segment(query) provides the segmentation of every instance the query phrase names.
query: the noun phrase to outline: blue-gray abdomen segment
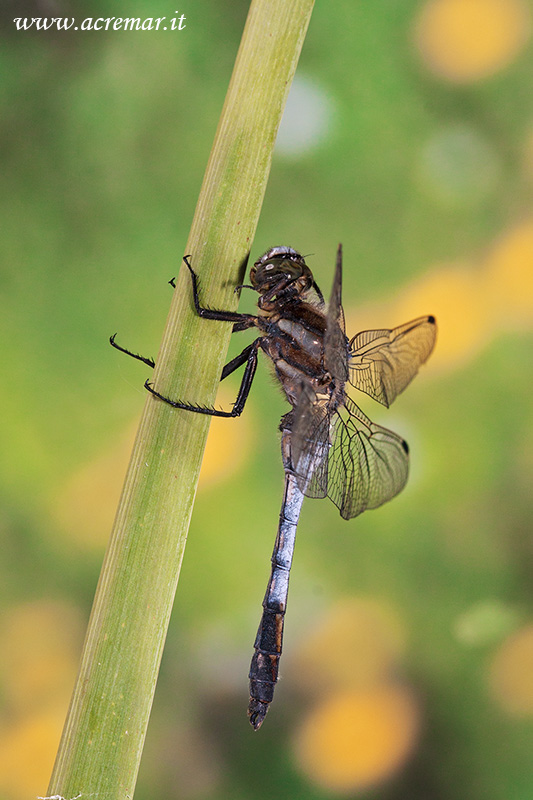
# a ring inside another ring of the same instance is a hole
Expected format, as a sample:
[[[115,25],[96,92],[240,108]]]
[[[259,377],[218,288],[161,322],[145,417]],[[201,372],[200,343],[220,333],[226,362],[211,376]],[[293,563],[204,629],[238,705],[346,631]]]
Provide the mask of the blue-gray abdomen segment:
[[[285,482],[285,492],[280,517],[278,532],[272,558],[272,569],[263,604],[263,611],[254,646],[255,650],[250,667],[250,700],[248,712],[252,725],[257,729],[261,724],[273,699],[275,685],[278,679],[279,661],[282,649],[284,618],[287,601],[290,570],[293,556],[297,524],[304,496],[297,484],[295,476],[287,470]]]

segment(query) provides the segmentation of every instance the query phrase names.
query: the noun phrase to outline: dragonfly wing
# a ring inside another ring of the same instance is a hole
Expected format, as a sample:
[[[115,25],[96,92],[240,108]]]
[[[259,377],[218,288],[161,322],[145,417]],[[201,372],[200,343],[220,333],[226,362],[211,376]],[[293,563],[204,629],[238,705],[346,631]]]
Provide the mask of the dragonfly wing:
[[[353,386],[388,407],[399,393],[403,391],[417,373],[420,366],[427,360],[433,349],[436,338],[436,324],[434,316],[428,316],[419,318],[393,329],[373,330],[363,331],[352,338],[349,343],[349,380]]]
[[[335,275],[331,294],[328,306],[326,330],[324,341],[324,365],[327,372],[339,382],[344,383],[348,378],[348,361],[347,339],[345,333],[344,316],[342,306],[342,245],[339,244],[337,254]]]
[[[291,466],[296,476],[300,489],[306,494],[311,481],[314,474],[327,459],[329,448],[329,439],[330,417],[326,408],[317,404],[315,395],[311,387],[303,382],[301,389],[301,393],[298,403],[291,414],[290,435]],[[311,495],[317,497],[325,497],[327,492]]]
[[[314,472],[304,492],[307,496],[320,497],[327,495],[338,508],[343,518],[350,519],[370,508],[375,508],[391,499],[402,490],[407,480],[409,460],[407,444],[401,437],[389,430],[371,422],[348,396],[344,405],[335,411],[331,423],[329,454]]]

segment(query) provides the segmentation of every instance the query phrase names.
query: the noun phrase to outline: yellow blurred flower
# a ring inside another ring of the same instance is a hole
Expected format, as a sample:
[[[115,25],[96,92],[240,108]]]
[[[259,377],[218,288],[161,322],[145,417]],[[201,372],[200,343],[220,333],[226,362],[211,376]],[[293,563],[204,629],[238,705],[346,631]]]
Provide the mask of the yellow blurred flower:
[[[479,271],[467,264],[445,264],[434,268],[400,292],[397,298],[386,305],[380,302],[356,311],[347,310],[347,329],[354,332],[370,328],[393,327],[422,315],[431,314],[436,317],[438,329],[436,347],[429,363],[422,368],[421,376],[433,372],[435,368],[455,366],[473,357],[482,346],[486,346],[494,332],[490,330],[489,307],[483,294],[483,278]]]
[[[418,724],[419,714],[410,690],[398,683],[396,677],[404,651],[406,634],[396,613],[386,604],[371,598],[345,598],[335,605],[292,659],[302,686],[315,687],[319,683],[324,696],[308,716],[296,735],[294,746],[297,763],[310,780],[331,791],[342,792],[362,790],[381,782],[402,765],[412,749]]]
[[[483,293],[483,277],[478,270],[468,265],[458,264],[442,265],[429,273],[420,281],[406,289],[395,304],[395,319],[406,321],[414,316],[427,313],[433,314],[437,318],[438,332],[437,345],[428,367],[437,364],[446,365],[450,363],[456,364],[468,360],[491,340],[489,309]]]
[[[251,407],[247,406],[244,414],[237,419],[212,418],[208,438],[201,469],[199,483],[199,488],[224,480],[233,475],[242,467],[249,455],[252,442],[253,419]],[[223,386],[217,393],[216,408],[230,409],[236,397],[236,389],[232,394]]]
[[[15,724],[0,730],[0,796],[14,800],[26,800],[45,795],[61,734],[66,710],[64,708],[36,713],[23,718]]]
[[[15,800],[44,795],[51,773],[58,744],[78,666],[78,651],[81,645],[82,623],[75,609],[67,604],[50,601],[40,601],[15,607],[7,611],[0,630],[3,653],[1,673],[5,712],[0,724],[0,796]]]
[[[78,657],[81,644],[83,625],[76,608],[64,603],[49,601],[40,601],[11,608],[6,613],[0,631],[3,655],[1,665],[1,673],[4,697],[7,701],[11,712],[19,713],[38,707],[64,705],[68,703],[78,667]]]
[[[421,370],[422,375],[433,372],[437,367],[452,368],[471,359],[503,332],[530,329],[533,325],[533,220],[526,220],[504,232],[487,250],[477,264],[445,264],[437,266],[400,291],[396,299],[388,303],[377,302],[358,309],[346,309],[347,331],[352,332],[381,327],[393,327],[423,314],[434,314],[438,326],[437,345],[429,363]]]
[[[527,220],[505,232],[492,247],[485,261],[486,279],[488,298],[492,306],[497,309],[500,315],[504,313],[506,327],[516,328],[525,326],[530,327],[533,321],[533,221]]]
[[[338,692],[323,702],[311,712],[298,732],[293,746],[297,763],[308,779],[329,791],[344,793],[364,790],[383,782],[402,766],[413,749],[419,725],[419,712],[411,691],[404,686],[383,684],[356,691]]]
[[[507,638],[496,652],[489,667],[488,681],[492,695],[500,707],[509,714],[519,716],[533,716],[533,623],[522,628]]]
[[[529,38],[531,27],[529,11],[523,0],[428,0],[416,21],[415,40],[422,58],[430,70],[441,78],[458,83],[469,83],[489,76],[508,66],[516,57]]]

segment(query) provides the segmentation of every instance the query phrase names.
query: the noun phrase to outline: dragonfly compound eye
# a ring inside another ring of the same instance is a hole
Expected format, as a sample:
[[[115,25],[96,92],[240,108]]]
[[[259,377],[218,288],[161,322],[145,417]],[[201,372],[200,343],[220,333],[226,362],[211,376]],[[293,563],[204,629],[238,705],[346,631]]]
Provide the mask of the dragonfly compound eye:
[[[285,288],[305,275],[306,279],[310,272],[301,254],[289,247],[278,246],[266,251],[254,264],[250,271],[250,279],[255,289],[261,293],[269,292],[274,288]]]

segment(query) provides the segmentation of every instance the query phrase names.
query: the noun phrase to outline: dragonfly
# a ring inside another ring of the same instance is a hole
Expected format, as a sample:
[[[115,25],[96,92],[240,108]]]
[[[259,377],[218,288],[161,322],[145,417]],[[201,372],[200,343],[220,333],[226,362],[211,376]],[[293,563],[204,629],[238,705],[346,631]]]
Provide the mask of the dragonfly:
[[[256,371],[259,349],[269,358],[291,409],[281,420],[280,427],[285,486],[267,588],[249,673],[250,691],[248,717],[255,731],[261,727],[274,696],[283,644],[284,623],[297,526],[304,498],[330,498],[346,521],[395,497],[407,483],[409,464],[409,448],[403,437],[371,421],[351,398],[347,390],[350,385],[387,407],[408,385],[433,351],[436,339],[436,319],[425,315],[392,329],[364,330],[350,339],[346,338],[342,302],[342,245],[338,246],[332,291],[327,308],[323,296],[304,257],[291,247],[278,246],[268,249],[250,269],[250,284],[237,287],[254,289],[258,294],[257,315],[209,308],[201,305],[197,275],[188,256],[183,257],[191,278],[194,309],[201,318],[233,323],[233,332],[256,329],[258,337],[222,369],[221,381],[245,364],[241,383],[233,409],[226,411],[165,397],[147,380],[144,387],[158,399],[177,409],[219,417],[238,417],[244,409]],[[125,349],[115,342],[116,334],[109,340],[114,347],[154,368],[154,361]]]

